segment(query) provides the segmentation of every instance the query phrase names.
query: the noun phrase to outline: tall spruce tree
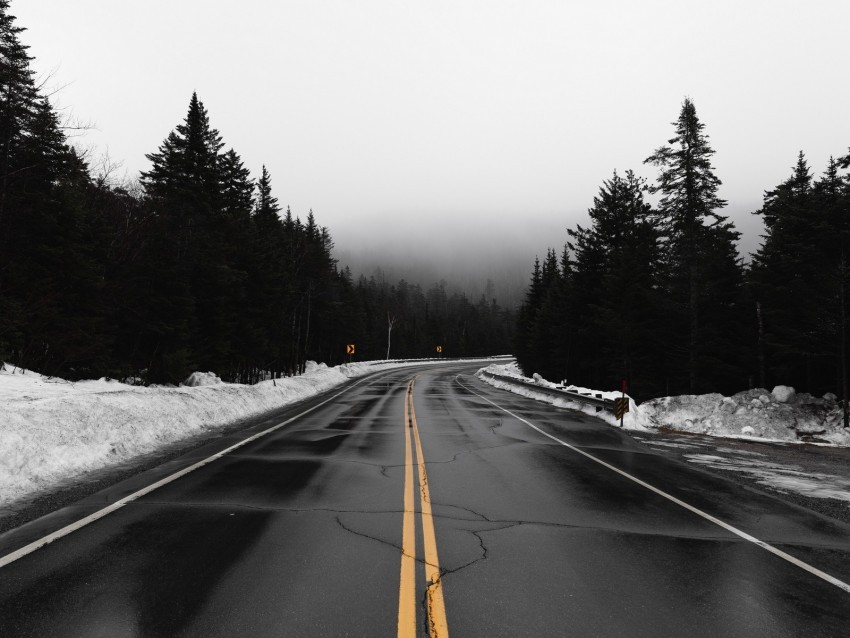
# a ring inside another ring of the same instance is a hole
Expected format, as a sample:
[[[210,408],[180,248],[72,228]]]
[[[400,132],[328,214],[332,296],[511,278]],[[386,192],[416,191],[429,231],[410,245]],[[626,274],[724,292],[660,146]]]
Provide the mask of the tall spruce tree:
[[[141,174],[142,181],[158,221],[154,243],[156,254],[150,265],[158,275],[151,284],[150,294],[154,302],[149,310],[150,316],[142,328],[147,345],[146,350],[151,353],[151,378],[158,381],[179,382],[192,368],[219,369],[230,349],[228,344],[215,339],[226,329],[226,319],[218,305],[221,284],[229,287],[228,273],[218,267],[218,252],[227,240],[222,231],[222,195],[224,184],[221,135],[210,124],[207,110],[194,92],[184,122],[168,135],[157,151],[146,156],[153,166]]]
[[[652,191],[661,193],[658,214],[665,249],[668,293],[680,321],[673,324],[671,353],[682,352],[681,371],[687,376],[689,392],[696,393],[700,388],[712,386],[711,377],[719,378],[730,371],[720,369],[713,354],[719,348],[735,348],[732,342],[723,343],[723,335],[735,330],[733,316],[742,284],[742,271],[734,244],[739,236],[730,222],[717,212],[727,204],[717,193],[722,181],[715,175],[711,159],[714,154],[692,100],[685,98],[675,126],[675,136],[668,140],[668,144],[657,149],[645,162],[657,166],[661,169]],[[710,343],[706,338],[709,332],[714,336]],[[679,376],[674,368],[671,377]]]

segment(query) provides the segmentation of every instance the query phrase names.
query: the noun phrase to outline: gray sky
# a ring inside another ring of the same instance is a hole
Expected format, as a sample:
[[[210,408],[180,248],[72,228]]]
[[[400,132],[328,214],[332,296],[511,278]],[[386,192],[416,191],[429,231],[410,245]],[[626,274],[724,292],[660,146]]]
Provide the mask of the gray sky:
[[[368,261],[389,247],[396,256],[439,253],[439,263],[462,268],[455,254],[467,244],[483,247],[487,260],[520,257],[527,271],[534,254],[566,241],[566,227],[582,221],[602,180],[628,168],[654,180],[656,170],[641,161],[669,138],[684,95],[691,96],[716,152],[715,165],[729,214],[744,233],[744,248],[756,247],[761,224],[748,213],[759,207],[763,192],[788,176],[798,150],[805,150],[816,173],[822,171],[829,156],[846,153],[850,142],[850,85],[845,74],[850,1],[662,0],[636,1],[304,0],[297,1],[145,0],[12,0],[40,74],[53,73],[49,85],[62,88],[56,100],[97,127],[85,141],[108,150],[132,175],[147,165],[145,158],[184,117],[192,91],[196,89],[228,146],[233,146],[256,175],[265,162],[280,201],[302,215],[312,206],[320,223],[329,226],[343,259]]]

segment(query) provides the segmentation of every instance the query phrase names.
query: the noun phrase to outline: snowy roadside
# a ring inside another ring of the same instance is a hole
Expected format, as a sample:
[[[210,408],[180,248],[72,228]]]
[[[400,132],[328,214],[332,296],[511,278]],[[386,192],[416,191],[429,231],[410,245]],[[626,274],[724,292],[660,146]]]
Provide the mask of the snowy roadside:
[[[737,482],[748,484],[825,515],[850,523],[850,448],[835,446],[819,446],[764,442],[747,439],[726,439],[704,435],[664,431],[660,432],[630,432],[632,436],[655,453],[692,464],[712,473],[723,475]]]
[[[796,394],[792,388],[778,386],[771,392],[765,389],[752,389],[727,398],[719,394],[687,395],[653,399],[637,405],[630,397],[630,409],[623,421],[623,429],[641,431],[669,430],[727,438],[789,443],[809,443],[838,446],[850,446],[850,432],[843,427],[841,409],[833,394],[818,398],[805,394]],[[536,392],[530,388],[521,387],[482,376],[481,371],[524,380],[546,388],[560,388],[557,384],[545,380],[536,375],[533,379],[525,378],[516,364],[503,365],[493,364],[479,371],[479,378],[494,386],[562,407],[577,409],[598,417],[612,425],[620,425],[612,413],[595,411],[594,407]],[[608,400],[622,396],[619,392],[604,391],[568,386],[568,390],[597,394]]]
[[[630,412],[624,417],[624,427],[636,439],[657,453],[675,457],[709,471],[726,475],[775,492],[796,503],[850,523],[850,434],[842,427],[840,407],[832,397],[816,399],[807,395],[796,395],[791,389],[780,386],[771,393],[761,388],[726,397],[716,394],[659,398],[637,405],[630,399]],[[481,371],[522,379],[547,388],[559,387],[539,377],[527,379],[515,364],[490,366],[479,371],[482,381],[503,389],[564,408],[576,409],[597,417],[612,425],[620,425],[611,413],[596,412],[594,407],[576,403],[483,376]],[[604,399],[620,397],[620,392],[602,392],[569,386],[570,390],[603,395]]]
[[[316,395],[341,385],[351,379],[387,369],[415,365],[446,364],[450,359],[358,362],[334,367],[309,362],[305,375],[246,385],[224,383],[210,373],[194,373],[182,387],[140,387],[105,379],[75,382],[47,377],[6,364],[0,364],[0,508],[45,492],[85,474],[124,463],[184,440],[218,431],[232,424]]]

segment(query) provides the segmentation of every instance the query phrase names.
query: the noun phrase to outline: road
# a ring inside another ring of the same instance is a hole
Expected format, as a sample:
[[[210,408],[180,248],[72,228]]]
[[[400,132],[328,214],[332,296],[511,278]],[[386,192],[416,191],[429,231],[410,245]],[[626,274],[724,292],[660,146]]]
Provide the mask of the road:
[[[602,421],[491,388],[473,376],[476,366],[457,364],[382,373],[277,413],[243,433],[233,434],[55,513],[0,536],[0,558],[76,521],[99,518],[0,567],[0,636],[428,636],[833,636],[848,635],[850,622],[850,525],[658,454]],[[255,438],[174,480],[169,478],[250,437]]]

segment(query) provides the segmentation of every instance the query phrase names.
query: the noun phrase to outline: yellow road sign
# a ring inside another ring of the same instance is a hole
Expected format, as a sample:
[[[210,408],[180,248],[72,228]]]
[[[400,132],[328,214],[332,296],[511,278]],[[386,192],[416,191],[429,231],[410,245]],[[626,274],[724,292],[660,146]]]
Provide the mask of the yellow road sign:
[[[438,353],[442,353],[442,347],[441,345],[437,345],[436,348],[436,352]]]
[[[616,419],[622,419],[625,413],[629,412],[629,398],[615,398],[616,414]]]
[[[355,353],[355,344],[347,344],[346,349],[346,354],[350,355],[354,355]]]

